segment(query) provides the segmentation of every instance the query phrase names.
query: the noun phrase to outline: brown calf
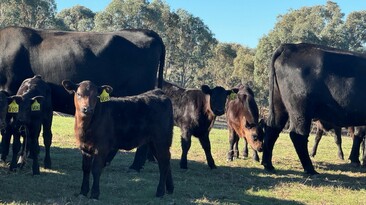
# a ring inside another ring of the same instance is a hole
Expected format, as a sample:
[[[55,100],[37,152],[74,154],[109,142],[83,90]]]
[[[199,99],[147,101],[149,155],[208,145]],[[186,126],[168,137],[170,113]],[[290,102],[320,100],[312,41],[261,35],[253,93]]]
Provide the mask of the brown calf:
[[[228,155],[228,160],[232,161],[234,156],[239,158],[238,144],[239,138],[243,138],[245,143],[243,155],[246,157],[248,156],[247,142],[251,146],[254,151],[253,156],[253,160],[260,161],[257,152],[258,151],[262,152],[263,132],[259,118],[258,108],[256,103],[254,97],[253,91],[247,86],[240,86],[237,95],[228,99],[226,107],[226,115],[229,132],[229,137],[230,149]]]

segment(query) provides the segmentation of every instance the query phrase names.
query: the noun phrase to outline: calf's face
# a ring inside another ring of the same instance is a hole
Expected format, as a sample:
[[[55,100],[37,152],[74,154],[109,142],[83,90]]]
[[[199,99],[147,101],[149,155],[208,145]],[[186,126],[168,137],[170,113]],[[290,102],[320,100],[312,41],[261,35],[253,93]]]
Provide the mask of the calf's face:
[[[227,96],[231,94],[233,92],[238,92],[238,90],[237,89],[229,90],[225,90],[223,87],[219,86],[214,87],[216,88],[211,89],[206,85],[202,85],[201,88],[202,92],[208,95],[210,95],[210,106],[213,113],[217,116],[223,115],[225,112],[225,107]]]
[[[96,105],[99,100],[101,100],[101,95],[103,91],[109,94],[113,91],[112,87],[111,87],[107,85],[101,86],[97,86],[90,81],[83,81],[78,84],[76,84],[68,80],[63,80],[62,84],[67,91],[71,93],[74,93],[74,101],[76,110],[76,114],[82,116],[91,116],[94,112]]]

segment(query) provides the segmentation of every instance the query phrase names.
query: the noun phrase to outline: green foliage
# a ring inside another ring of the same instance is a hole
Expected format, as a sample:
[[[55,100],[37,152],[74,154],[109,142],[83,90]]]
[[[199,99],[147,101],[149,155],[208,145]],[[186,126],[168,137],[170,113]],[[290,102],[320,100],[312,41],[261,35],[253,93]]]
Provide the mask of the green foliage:
[[[65,9],[60,12],[56,15],[56,18],[60,21],[62,21],[65,27],[64,30],[86,31],[90,31],[94,29],[94,19],[95,13],[93,12],[89,9],[83,6],[77,5],[73,7],[68,9]]]
[[[8,26],[23,26],[37,28],[54,28],[56,23],[55,19],[56,9],[56,5],[54,0],[0,0],[0,28]]]

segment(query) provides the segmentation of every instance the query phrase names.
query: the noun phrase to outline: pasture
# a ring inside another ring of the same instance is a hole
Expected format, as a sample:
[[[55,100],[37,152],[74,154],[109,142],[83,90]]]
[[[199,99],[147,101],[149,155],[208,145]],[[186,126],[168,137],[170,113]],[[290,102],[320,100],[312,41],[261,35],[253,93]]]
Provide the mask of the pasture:
[[[311,178],[303,174],[303,170],[287,133],[281,134],[275,146],[274,151],[273,163],[277,170],[276,175],[265,172],[260,164],[251,160],[252,150],[249,151],[250,158],[244,159],[237,159],[232,162],[227,162],[226,157],[228,149],[228,130],[213,129],[210,136],[212,151],[218,169],[211,171],[207,165],[204,153],[197,139],[192,137],[192,146],[188,155],[188,170],[180,170],[179,163],[181,153],[179,129],[175,126],[173,144],[171,149],[172,157],[171,163],[175,190],[172,195],[165,195],[163,199],[154,197],[158,180],[158,168],[156,163],[146,163],[145,167],[140,173],[128,172],[128,166],[132,163],[134,151],[120,151],[109,166],[105,168],[102,174],[100,184],[101,193],[99,202],[83,197],[76,196],[80,190],[82,173],[81,168],[81,152],[76,148],[73,130],[74,118],[55,116],[53,126],[53,143],[51,147],[52,170],[41,169],[41,176],[32,176],[30,165],[31,161],[22,169],[14,173],[8,171],[8,167],[3,162],[0,166],[0,204],[171,204],[251,204],[255,205],[264,204],[366,204],[366,168],[354,167],[349,164],[348,160],[342,161],[337,158],[337,150],[333,138],[330,134],[324,137],[320,143],[317,155],[313,160],[314,165],[320,175]],[[343,151],[348,159],[352,141],[349,137],[343,136]],[[40,137],[41,152],[40,157],[41,166],[43,166],[44,151],[43,146],[43,138]],[[313,134],[309,139],[309,149],[311,149],[314,139]],[[240,152],[243,146],[242,140],[240,140]]]

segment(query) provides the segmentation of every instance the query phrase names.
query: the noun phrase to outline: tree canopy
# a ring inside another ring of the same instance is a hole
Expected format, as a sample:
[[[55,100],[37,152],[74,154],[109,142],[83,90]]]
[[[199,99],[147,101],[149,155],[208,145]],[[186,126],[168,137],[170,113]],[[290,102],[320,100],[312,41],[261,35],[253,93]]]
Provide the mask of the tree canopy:
[[[15,25],[36,28],[49,28],[76,31],[96,32],[115,31],[123,29],[135,28],[150,29],[156,31],[163,39],[167,51],[166,55],[165,78],[184,87],[198,87],[203,84],[207,84],[211,86],[220,85],[229,88],[241,83],[250,85],[256,91],[256,98],[259,104],[266,105],[268,98],[268,69],[273,51],[282,43],[294,43],[305,42],[319,44],[354,51],[365,52],[366,40],[366,11],[353,11],[346,17],[336,2],[329,1],[324,5],[319,5],[291,10],[284,14],[278,16],[277,21],[272,29],[260,39],[256,48],[252,49],[240,44],[219,42],[210,29],[201,19],[182,9],[172,11],[167,3],[163,0],[114,0],[102,11],[95,13],[86,7],[78,5],[56,12],[56,5],[54,0],[0,0],[0,27]]]

